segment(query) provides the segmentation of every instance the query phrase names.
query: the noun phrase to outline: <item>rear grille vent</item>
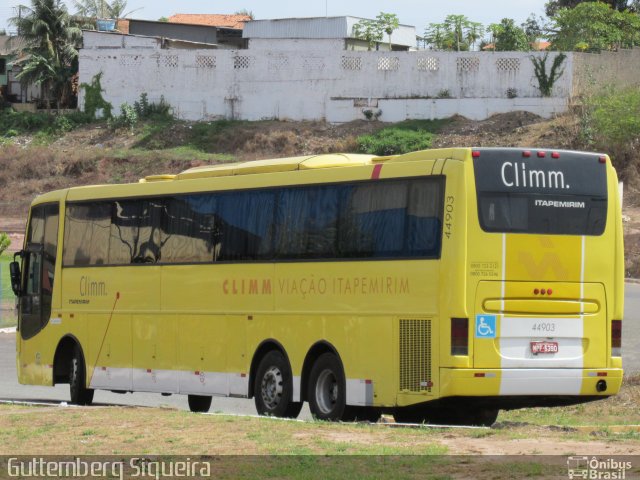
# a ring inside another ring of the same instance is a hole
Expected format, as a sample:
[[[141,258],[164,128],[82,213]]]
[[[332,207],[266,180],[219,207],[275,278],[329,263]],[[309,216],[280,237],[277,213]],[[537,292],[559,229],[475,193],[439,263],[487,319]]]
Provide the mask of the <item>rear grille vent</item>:
[[[432,385],[431,370],[431,320],[427,319],[401,319],[399,331],[400,377],[400,391],[405,390],[419,392],[431,392]]]

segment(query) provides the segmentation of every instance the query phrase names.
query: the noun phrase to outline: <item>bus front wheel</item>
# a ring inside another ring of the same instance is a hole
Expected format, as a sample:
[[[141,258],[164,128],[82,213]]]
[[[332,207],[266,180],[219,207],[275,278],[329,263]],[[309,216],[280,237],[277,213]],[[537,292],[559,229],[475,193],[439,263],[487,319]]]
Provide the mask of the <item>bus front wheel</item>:
[[[318,357],[311,370],[309,379],[308,396],[309,406],[312,414],[316,419],[334,421],[352,421],[356,415],[353,407],[346,406],[346,383],[344,371],[341,363],[337,356],[332,353],[324,353]]]
[[[86,381],[86,371],[83,357],[79,347],[75,346],[73,355],[70,364],[69,379],[71,403],[78,405],[91,405],[93,401],[94,391],[95,390],[87,388]]]
[[[258,415],[272,416],[286,418],[296,418],[301,411],[302,402],[293,402],[293,382],[291,370],[287,360],[280,351],[272,350],[265,355],[260,362],[256,373],[254,386],[255,404]]]
[[[204,413],[209,411],[212,401],[212,397],[210,396],[192,395],[188,395],[188,403],[190,411],[196,413]]]

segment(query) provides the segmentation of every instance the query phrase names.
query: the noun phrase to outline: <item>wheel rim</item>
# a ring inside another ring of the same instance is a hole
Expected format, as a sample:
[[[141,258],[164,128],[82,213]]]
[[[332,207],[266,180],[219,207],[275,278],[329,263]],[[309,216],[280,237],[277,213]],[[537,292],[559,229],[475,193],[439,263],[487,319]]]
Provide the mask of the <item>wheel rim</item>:
[[[337,380],[334,374],[331,370],[327,369],[321,372],[316,383],[315,394],[316,403],[319,409],[322,414],[329,414],[334,410],[338,397],[338,388]]]
[[[283,391],[283,376],[281,370],[272,365],[265,373],[262,380],[261,389],[262,398],[265,405],[269,410],[273,410],[279,405]]]

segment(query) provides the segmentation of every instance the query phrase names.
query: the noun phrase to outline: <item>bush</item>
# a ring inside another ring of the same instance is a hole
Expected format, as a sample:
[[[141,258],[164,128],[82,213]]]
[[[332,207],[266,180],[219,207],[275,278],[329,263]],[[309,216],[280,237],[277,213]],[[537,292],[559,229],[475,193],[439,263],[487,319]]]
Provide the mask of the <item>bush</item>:
[[[59,115],[52,115],[47,113],[17,112],[8,109],[0,111],[0,132],[0,136],[9,137],[29,133],[38,132],[46,136],[63,134],[73,130],[79,126],[90,122],[92,119],[82,112],[74,112],[69,114]]]
[[[10,238],[7,234],[3,232],[4,233],[0,233],[0,255],[10,246],[11,242]]]
[[[366,153],[383,156],[407,153],[413,151],[426,149],[431,147],[433,136],[430,132],[421,130],[415,131],[396,128],[387,128],[373,135],[366,135],[358,138],[359,151]]]
[[[640,140],[640,92],[636,88],[622,91],[613,90],[593,98],[591,115],[600,141],[609,144],[637,144]]]
[[[637,153],[640,148],[640,91],[633,89],[620,90],[613,88],[605,92],[588,97],[583,100],[581,119],[581,133],[583,140],[588,147],[605,151],[611,155],[617,167],[624,169],[630,161],[637,158]]]

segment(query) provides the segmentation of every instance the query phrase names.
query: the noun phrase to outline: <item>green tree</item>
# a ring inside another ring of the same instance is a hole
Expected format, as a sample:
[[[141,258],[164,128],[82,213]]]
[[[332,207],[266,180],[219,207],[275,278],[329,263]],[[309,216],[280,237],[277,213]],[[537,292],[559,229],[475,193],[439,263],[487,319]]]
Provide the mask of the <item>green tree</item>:
[[[473,50],[477,41],[481,39],[485,32],[484,26],[478,22],[469,22],[465,30],[465,40],[470,49]]]
[[[71,78],[77,71],[78,46],[82,35],[80,29],[74,25],[62,0],[31,0],[31,6],[20,5],[18,9],[22,13],[17,17],[10,18],[10,23],[17,27],[20,36],[25,40],[27,45],[24,60],[18,63],[23,70],[16,77],[24,84],[34,83],[42,86],[43,93],[49,109],[50,94],[54,95],[58,108],[67,101],[71,93]]]
[[[524,30],[528,41],[531,44],[535,42],[540,38],[545,36],[544,32],[545,30],[545,23],[543,18],[536,15],[532,13],[529,16],[521,26]]]
[[[132,10],[127,12],[127,0],[113,0],[110,2],[106,0],[74,0],[74,6],[76,9],[76,14],[81,17],[94,19],[101,18],[109,18],[114,19],[125,18],[138,9]]]
[[[493,37],[494,49],[497,51],[526,51],[530,50],[530,43],[525,31],[523,28],[516,25],[514,19],[503,18],[499,24],[492,24],[488,27]]]
[[[376,20],[380,27],[381,31],[387,34],[389,39],[389,49],[391,52],[392,48],[391,36],[393,32],[399,28],[399,20],[397,15],[383,12],[381,12],[377,15]]]
[[[550,0],[545,5],[545,11],[548,17],[552,17],[556,15],[561,8],[574,8],[583,3],[598,1],[606,4],[618,11],[633,10],[637,8],[639,4],[638,0]]]
[[[236,15],[244,15],[250,17],[251,21],[252,20],[256,19],[252,11],[246,9],[242,9],[235,12],[233,13]]]
[[[640,45],[640,17],[634,13],[617,11],[607,4],[599,2],[583,2],[573,8],[562,8],[552,17],[549,37],[554,49],[566,51],[577,50],[583,50],[595,52],[605,50],[616,50]]]
[[[366,41],[368,46],[368,50],[371,51],[377,42],[381,41],[384,33],[379,22],[367,19],[362,19],[353,26],[353,37]]]
[[[466,16],[462,15],[448,15],[444,22],[445,26],[452,36],[453,42],[457,51],[468,50],[470,46],[465,41],[465,30],[470,22]]]
[[[484,27],[479,23],[470,21],[465,15],[448,15],[445,19],[443,23],[431,23],[425,30],[425,41],[434,48],[440,50],[448,50],[465,51],[474,47],[477,41],[481,38],[484,33]]]

